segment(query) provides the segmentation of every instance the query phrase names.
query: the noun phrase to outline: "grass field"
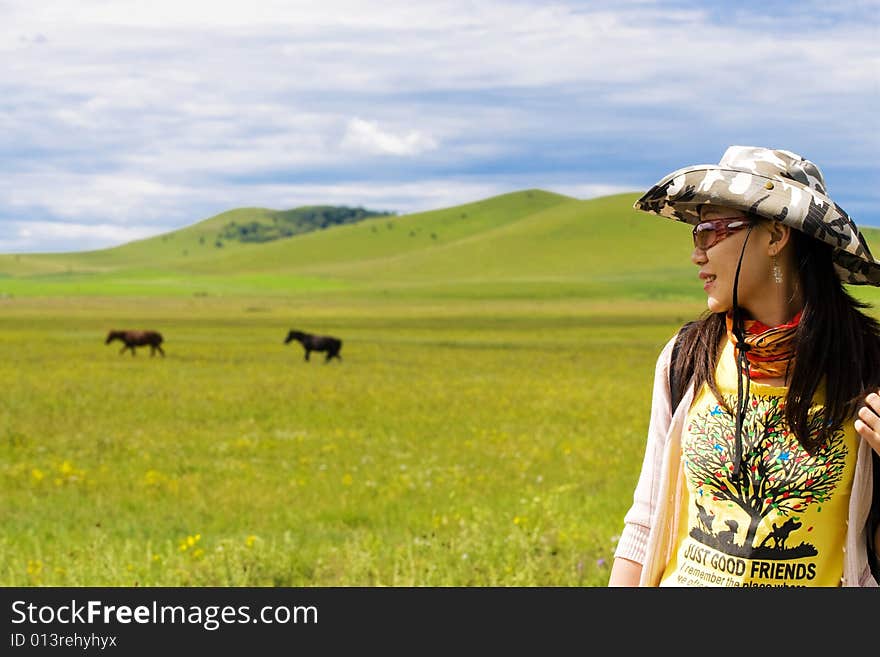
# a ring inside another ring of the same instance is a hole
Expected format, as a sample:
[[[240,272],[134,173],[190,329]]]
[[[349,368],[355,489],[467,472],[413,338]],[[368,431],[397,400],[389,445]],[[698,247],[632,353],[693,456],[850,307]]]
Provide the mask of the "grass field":
[[[675,329],[706,306],[689,254],[688,226],[634,214],[631,194],[584,202],[533,190],[421,215],[368,221],[259,246],[237,245],[199,252],[222,217],[170,235],[99,252],[0,256],[0,524],[0,586],[603,586],[642,460],[655,357]],[[120,344],[103,344],[109,329],[154,328],[166,335],[166,357],[119,355]],[[342,362],[323,363],[316,353],[307,364],[299,344],[281,344],[291,328],[343,338]],[[866,301],[878,303],[878,289],[855,290]]]
[[[268,298],[261,300],[52,299],[3,300],[0,318],[0,375],[6,383],[0,419],[0,486],[4,532],[0,544],[0,585],[275,586],[604,585],[614,544],[639,466],[649,401],[649,379],[657,349],[682,317],[698,306],[529,301],[329,304]],[[107,329],[133,323],[158,327],[166,335],[166,357],[118,355],[120,343],[102,344]],[[298,327],[343,336],[343,363],[304,362],[300,345],[281,345],[288,327]]]

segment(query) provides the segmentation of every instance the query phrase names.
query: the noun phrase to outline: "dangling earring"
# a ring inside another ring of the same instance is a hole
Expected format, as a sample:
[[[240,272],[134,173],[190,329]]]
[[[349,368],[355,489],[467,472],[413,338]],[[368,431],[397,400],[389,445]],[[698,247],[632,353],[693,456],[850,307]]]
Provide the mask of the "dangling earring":
[[[772,257],[772,265],[771,270],[774,281],[777,285],[781,284],[783,280],[782,271],[778,264],[776,255],[774,254]]]

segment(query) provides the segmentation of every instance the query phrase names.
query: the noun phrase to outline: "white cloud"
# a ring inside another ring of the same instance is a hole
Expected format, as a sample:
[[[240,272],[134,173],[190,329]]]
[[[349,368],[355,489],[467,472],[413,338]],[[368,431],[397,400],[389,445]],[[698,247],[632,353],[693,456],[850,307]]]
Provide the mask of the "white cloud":
[[[91,225],[109,222],[122,226],[139,223],[145,219],[156,221],[172,206],[188,196],[188,189],[129,174],[100,174],[94,175],[52,171],[39,174],[24,174],[13,180],[0,180],[0,204],[18,213],[34,207],[38,216],[50,216]],[[44,226],[51,222],[34,221],[33,226]],[[31,232],[38,234],[35,227]]]
[[[401,134],[397,134],[381,129],[377,123],[353,117],[348,123],[346,131],[342,141],[342,148],[370,154],[412,156],[437,148],[438,144],[431,136],[416,130],[411,130]]]
[[[0,86],[0,219],[48,219],[92,225],[176,227],[241,204],[292,208],[297,202],[367,204],[405,211],[474,200],[499,191],[538,187],[588,198],[595,189],[621,190],[651,183],[676,165],[675,157],[715,161],[729,143],[753,143],[793,149],[818,160],[835,191],[834,166],[863,175],[846,183],[864,190],[880,189],[874,154],[880,146],[880,119],[875,111],[880,90],[876,3],[854,4],[862,20],[843,10],[780,17],[781,9],[746,4],[721,21],[705,3],[628,1],[451,0],[382,2],[381,10],[360,1],[231,0],[0,1],[4,19],[0,25]]]
[[[47,221],[31,221],[23,222],[15,221],[3,225],[3,232],[7,237],[0,239],[0,252],[9,253],[45,252],[67,252],[102,248],[140,239],[156,234],[156,229],[152,226],[120,226],[112,224],[101,224],[93,225]]]

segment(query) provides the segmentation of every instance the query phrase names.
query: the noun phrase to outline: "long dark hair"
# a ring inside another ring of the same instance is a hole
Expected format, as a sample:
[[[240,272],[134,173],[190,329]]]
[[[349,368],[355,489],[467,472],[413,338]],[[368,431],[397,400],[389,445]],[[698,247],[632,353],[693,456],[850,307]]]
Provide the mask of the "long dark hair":
[[[853,419],[866,393],[880,386],[880,321],[862,312],[872,306],[853,297],[845,288],[835,269],[831,255],[831,246],[793,228],[791,237],[804,300],[803,313],[796,332],[794,367],[788,372],[785,405],[786,421],[802,447],[812,454],[826,441],[829,432],[837,431],[848,419]],[[692,375],[695,392],[706,383],[721,406],[733,415],[733,411],[721,395],[714,375],[727,330],[725,313],[705,312],[683,335],[674,365],[681,374],[680,380],[687,381]],[[825,425],[819,435],[810,436],[809,413],[813,398],[824,378],[825,384]]]

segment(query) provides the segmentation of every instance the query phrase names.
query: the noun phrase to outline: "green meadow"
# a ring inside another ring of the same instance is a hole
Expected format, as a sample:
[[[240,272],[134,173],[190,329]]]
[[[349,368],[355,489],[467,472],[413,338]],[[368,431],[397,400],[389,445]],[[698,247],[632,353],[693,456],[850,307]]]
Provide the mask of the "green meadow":
[[[98,252],[0,255],[0,375],[5,383],[0,410],[0,586],[603,586],[641,462],[656,353],[682,322],[702,311],[705,301],[690,258],[689,227],[631,211],[634,194],[582,201],[534,189],[462,206],[400,217],[383,217],[263,244],[217,243],[213,237],[227,221],[269,217],[260,209],[235,210],[173,233]],[[108,329],[153,328],[164,333],[166,356],[120,354],[120,343],[103,344]],[[281,344],[290,327],[343,338],[342,361],[325,362],[317,352],[306,362],[299,344]]]

